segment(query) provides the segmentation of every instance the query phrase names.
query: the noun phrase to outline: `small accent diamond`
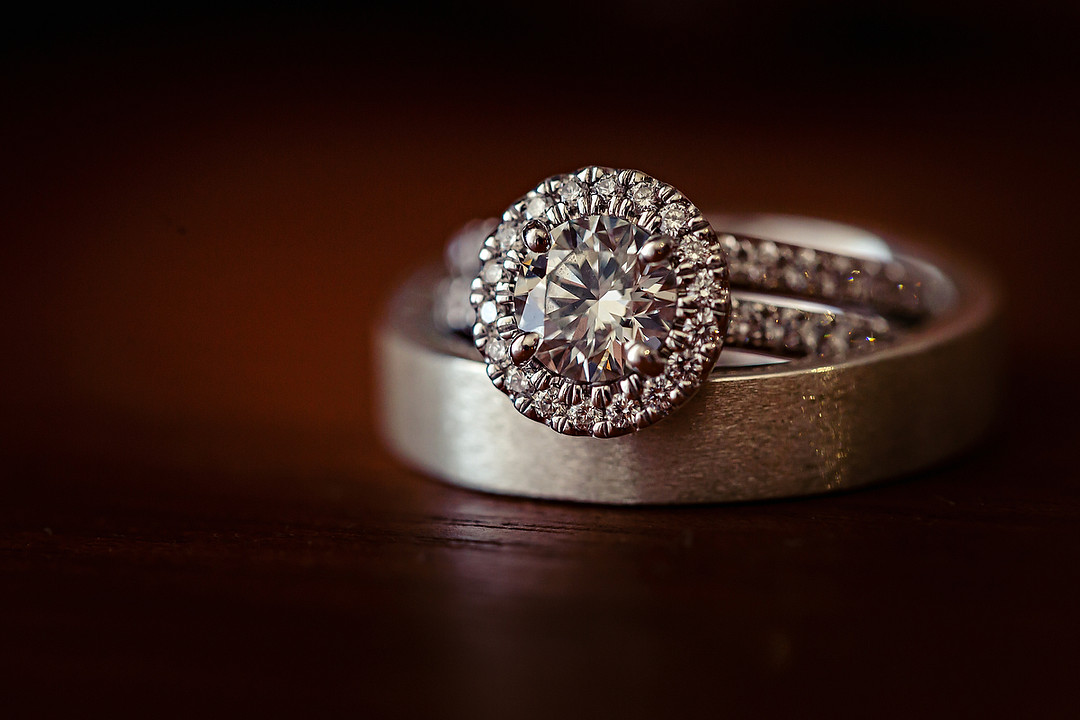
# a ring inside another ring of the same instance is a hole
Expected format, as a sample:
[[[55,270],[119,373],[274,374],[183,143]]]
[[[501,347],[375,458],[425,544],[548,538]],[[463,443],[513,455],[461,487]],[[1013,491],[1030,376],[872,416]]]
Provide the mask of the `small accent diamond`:
[[[582,195],[583,191],[581,183],[576,179],[571,177],[567,179],[560,185],[559,190],[560,198],[565,202],[571,202],[575,201]]]
[[[758,262],[767,266],[772,267],[776,265],[780,258],[780,253],[775,243],[768,241],[764,241],[757,247],[757,258]]]
[[[685,330],[692,333],[712,327],[715,321],[715,313],[713,308],[707,304],[703,307],[698,308],[696,312],[687,319],[683,326]]]
[[[569,408],[567,415],[569,421],[576,427],[580,429],[588,429],[594,424],[602,419],[602,415],[598,409],[587,404],[581,404]]]
[[[794,267],[788,267],[784,269],[782,277],[784,284],[790,289],[797,292],[805,291],[808,286],[809,280],[807,271]]]
[[[547,391],[541,391],[536,394],[533,399],[533,405],[537,413],[544,417],[548,417],[553,414],[555,408],[551,400]]]
[[[664,414],[671,406],[671,402],[665,395],[674,388],[674,384],[669,380],[665,378],[652,389],[652,391],[643,398],[644,405],[654,412]]]
[[[684,260],[701,263],[705,262],[713,253],[713,250],[708,243],[697,237],[690,237],[685,239],[679,247],[679,253]]]
[[[482,322],[486,324],[491,324],[495,322],[498,317],[498,307],[494,301],[488,300],[481,304],[479,311],[479,317]]]
[[[501,262],[494,259],[488,261],[484,266],[482,270],[482,278],[485,283],[490,284],[494,284],[501,280],[503,275],[503,268]]]
[[[654,203],[655,195],[655,189],[650,183],[644,182],[639,182],[632,187],[629,194],[630,199],[639,206],[649,206]]]
[[[545,196],[539,195],[535,195],[527,200],[526,205],[526,213],[531,219],[540,218],[545,214],[548,208],[548,200]]]
[[[501,365],[506,362],[508,358],[508,349],[507,345],[502,339],[497,336],[493,336],[489,338],[484,346],[484,353],[494,362]]]
[[[617,192],[618,186],[614,178],[610,176],[607,176],[597,181],[594,186],[596,192],[605,197],[611,197]]]
[[[722,290],[715,282],[710,271],[706,270],[694,278],[688,289],[688,295],[710,304],[716,301],[722,300]]]
[[[686,379],[691,380],[702,372],[702,363],[696,357],[689,353],[683,352],[674,354],[668,359],[666,371],[667,376],[677,382]]]
[[[513,223],[504,223],[499,228],[495,236],[501,248],[505,250],[511,248],[519,239],[519,228]]]
[[[660,215],[662,222],[661,228],[664,232],[674,235],[678,233],[682,230],[689,218],[689,213],[686,207],[674,204],[668,205],[661,210]]]
[[[763,330],[763,337],[766,343],[775,345],[783,341],[785,334],[785,326],[779,317],[773,317],[765,320]]]
[[[511,367],[507,369],[505,382],[507,387],[512,391],[516,393],[526,393],[531,390],[531,385],[525,374],[518,367]]]
[[[624,427],[631,422],[633,409],[632,404],[624,395],[615,395],[609,403],[606,409],[606,418],[614,425],[618,427]]]
[[[672,379],[666,375],[659,375],[659,376],[647,379],[645,383],[646,390],[662,393],[668,391],[674,387]]]

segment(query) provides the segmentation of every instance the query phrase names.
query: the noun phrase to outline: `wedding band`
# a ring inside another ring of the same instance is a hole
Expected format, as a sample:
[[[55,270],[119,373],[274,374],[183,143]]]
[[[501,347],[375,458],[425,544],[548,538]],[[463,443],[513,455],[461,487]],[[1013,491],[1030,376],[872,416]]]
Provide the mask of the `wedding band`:
[[[382,430],[386,443],[407,462],[444,480],[480,490],[544,498],[607,503],[688,503],[784,497],[854,487],[926,467],[971,444],[985,428],[994,410],[997,367],[996,296],[987,280],[968,264],[936,259],[908,245],[898,252],[863,231],[807,219],[706,217],[675,190],[640,173],[593,167],[547,180],[511,207],[497,224],[470,226],[449,248],[450,277],[429,269],[408,282],[395,297],[379,330]],[[461,247],[483,245],[473,261]],[[471,343],[461,333],[473,318]]]

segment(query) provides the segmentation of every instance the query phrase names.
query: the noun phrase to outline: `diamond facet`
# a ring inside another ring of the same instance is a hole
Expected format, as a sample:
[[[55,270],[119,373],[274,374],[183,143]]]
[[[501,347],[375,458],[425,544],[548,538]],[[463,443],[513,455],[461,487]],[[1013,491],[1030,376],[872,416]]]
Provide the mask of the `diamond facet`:
[[[501,248],[506,249],[510,248],[518,241],[519,229],[515,224],[509,223],[505,223],[499,227],[495,237],[498,241]]]
[[[486,324],[491,324],[495,322],[498,317],[498,309],[496,304],[492,301],[489,300],[480,305],[478,316],[480,320]]]
[[[648,206],[654,203],[655,189],[649,182],[637,182],[631,189],[629,195],[631,200],[640,206]]]
[[[506,373],[506,384],[509,389],[517,393],[527,393],[531,388],[528,379],[522,371],[515,367],[511,366]]]
[[[559,191],[560,198],[565,202],[570,202],[574,201],[582,195],[583,189],[579,181],[574,178],[569,178],[561,184]]]
[[[484,282],[492,285],[496,283],[502,278],[503,272],[502,264],[497,260],[493,259],[484,264],[482,271],[482,278]]]
[[[616,193],[618,189],[618,186],[614,178],[610,176],[606,176],[597,181],[594,186],[596,191],[601,195],[605,197],[610,197]]]
[[[539,333],[542,339],[535,359],[554,372],[575,382],[603,382],[617,380],[632,371],[626,364],[626,350],[637,341],[658,349],[674,323],[677,300],[677,279],[673,270],[664,262],[642,266],[637,256],[641,246],[658,237],[622,218],[608,215],[591,215],[566,221],[551,231],[552,245],[547,254],[547,272],[543,279],[537,278],[524,300],[519,321],[520,330]]]
[[[662,229],[669,234],[677,234],[683,227],[689,218],[689,212],[684,206],[672,204],[665,207],[661,210],[660,214],[662,221]]]
[[[679,252],[683,259],[689,261],[699,263],[704,263],[713,252],[713,248],[706,242],[700,238],[694,237],[689,237],[679,246]]]
[[[502,364],[506,362],[508,358],[508,348],[505,342],[497,336],[488,339],[484,347],[485,354],[493,361],[498,364]]]
[[[526,212],[530,218],[541,218],[548,209],[548,200],[543,196],[539,195],[535,195],[526,200]]]

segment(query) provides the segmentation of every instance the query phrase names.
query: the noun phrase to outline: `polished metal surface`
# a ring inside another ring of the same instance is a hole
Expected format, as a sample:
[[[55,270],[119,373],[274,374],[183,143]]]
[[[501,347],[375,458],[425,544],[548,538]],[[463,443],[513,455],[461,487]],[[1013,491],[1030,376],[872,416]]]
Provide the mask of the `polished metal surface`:
[[[399,292],[379,328],[378,347],[381,382],[381,428],[385,441],[406,463],[443,480],[483,491],[542,498],[614,504],[715,502],[787,497],[852,488],[926,468],[971,445],[991,421],[997,398],[999,335],[995,330],[997,298],[991,283],[968,265],[934,259],[957,289],[950,307],[877,351],[838,363],[801,362],[715,371],[698,394],[676,414],[637,434],[606,440],[558,435],[520,415],[501,393],[494,392],[474,349],[462,338],[435,329],[430,306],[440,271],[433,269],[418,273]]]

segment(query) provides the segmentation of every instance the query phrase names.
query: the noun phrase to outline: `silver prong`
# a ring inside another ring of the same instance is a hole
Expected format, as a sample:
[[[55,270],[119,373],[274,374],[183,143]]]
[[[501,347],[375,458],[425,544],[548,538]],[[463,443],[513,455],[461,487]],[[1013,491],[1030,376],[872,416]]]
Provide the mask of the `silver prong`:
[[[632,422],[635,429],[641,429],[647,426],[652,422],[646,410],[640,410],[632,417]]]
[[[638,253],[638,258],[646,264],[659,262],[669,257],[674,248],[674,244],[671,239],[665,237],[650,241],[644,244]]]
[[[690,336],[684,331],[673,329],[664,340],[664,345],[672,350],[680,350],[688,344],[690,340]]]
[[[657,351],[645,344],[635,342],[627,349],[626,356],[627,363],[638,372],[648,376],[657,376],[663,372],[664,364]]]
[[[521,231],[523,243],[532,251],[536,253],[541,253],[545,252],[550,248],[551,240],[549,232],[542,222],[534,219],[525,224]]]
[[[629,398],[639,398],[642,390],[642,384],[640,378],[636,375],[631,374],[619,381],[620,390]]]
[[[583,399],[584,392],[582,386],[575,384],[571,384],[567,396],[567,402],[571,405],[578,405]]]
[[[551,383],[551,376],[545,369],[535,370],[530,380],[533,387],[537,390],[543,390],[548,388]]]
[[[559,386],[557,396],[560,402],[570,405],[570,404],[574,404],[573,397],[573,389],[574,387],[572,383],[568,382]]]
[[[652,209],[644,209],[639,216],[637,223],[640,227],[645,228],[651,231],[653,230],[653,226],[657,224],[659,217]]]
[[[540,336],[537,333],[529,332],[518,336],[512,341],[510,351],[511,357],[514,363],[520,365],[526,363],[534,356],[539,345]]]
[[[496,332],[504,336],[509,331],[516,327],[516,320],[511,316],[498,317],[495,324]]]
[[[676,267],[676,273],[679,277],[681,279],[686,282],[692,281],[698,275],[699,270],[696,264],[692,262],[684,262]]]

